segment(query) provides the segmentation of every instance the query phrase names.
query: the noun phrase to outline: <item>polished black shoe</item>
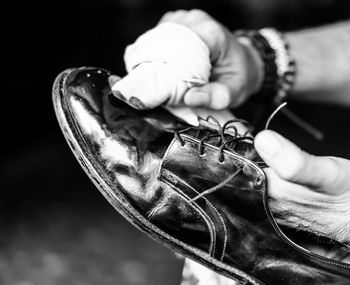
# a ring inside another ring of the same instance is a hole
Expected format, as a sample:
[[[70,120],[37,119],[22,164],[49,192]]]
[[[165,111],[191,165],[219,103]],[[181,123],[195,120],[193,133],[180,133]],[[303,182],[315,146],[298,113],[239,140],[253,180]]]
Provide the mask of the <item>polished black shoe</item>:
[[[68,69],[57,77],[53,90],[53,99],[58,120],[71,149],[87,174],[115,209],[134,225],[161,243],[217,272],[225,275],[244,284],[282,284],[286,285],[321,284],[350,284],[350,264],[345,262],[350,248],[305,233],[281,228],[277,225],[269,208],[265,174],[262,169],[264,165],[255,152],[250,137],[237,134],[234,121],[220,126],[213,120],[201,120],[198,128],[191,127],[162,108],[145,111],[136,110],[113,96],[108,83],[109,72],[103,69],[91,68]],[[311,251],[317,247],[319,252],[327,252],[331,259]]]

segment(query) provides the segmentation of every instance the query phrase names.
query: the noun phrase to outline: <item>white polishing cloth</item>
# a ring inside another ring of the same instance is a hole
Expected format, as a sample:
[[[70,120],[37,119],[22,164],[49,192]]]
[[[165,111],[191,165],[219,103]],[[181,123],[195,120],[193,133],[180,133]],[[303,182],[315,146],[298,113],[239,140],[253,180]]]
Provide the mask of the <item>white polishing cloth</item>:
[[[183,25],[175,23],[167,22],[159,25],[140,36],[135,43],[127,47],[125,53],[124,58],[127,71],[130,72],[139,65],[146,62],[161,63],[165,65],[169,73],[176,77],[192,84],[203,84],[208,82],[211,67],[209,50],[207,46],[195,32]]]
[[[134,97],[138,98],[147,108],[152,108],[164,103],[168,105],[178,105],[182,103],[184,95],[189,88],[207,83],[209,80],[211,70],[210,55],[208,47],[195,32],[185,26],[175,23],[167,22],[159,25],[143,34],[131,45],[126,48],[124,59],[128,75],[118,82],[111,88],[115,91],[118,91],[127,99]]]

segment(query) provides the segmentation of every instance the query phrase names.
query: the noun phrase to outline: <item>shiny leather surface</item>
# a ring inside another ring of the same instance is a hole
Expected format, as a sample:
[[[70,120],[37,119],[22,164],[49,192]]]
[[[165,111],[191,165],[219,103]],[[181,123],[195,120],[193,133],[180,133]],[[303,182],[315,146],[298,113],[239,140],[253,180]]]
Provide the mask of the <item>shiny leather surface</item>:
[[[184,144],[174,135],[174,131],[183,129],[188,126],[162,108],[146,111],[138,111],[111,95],[108,83],[109,72],[101,69],[93,68],[82,68],[68,70],[59,75],[54,85],[53,96],[57,117],[67,140],[77,158],[91,179],[114,207],[133,224],[157,240],[177,251],[223,274],[246,284],[350,284],[350,266],[336,257],[338,253],[344,254],[344,249],[324,249],[332,252],[333,259],[325,258],[306,249],[310,244],[323,248],[312,236],[288,230],[288,238],[276,224],[268,207],[266,183],[265,175],[257,163],[258,158],[249,146],[242,147],[239,154],[228,149],[224,151],[224,162],[218,162],[219,148],[209,141],[203,145],[203,154],[198,153],[199,137],[191,130],[180,134]],[[192,201],[199,193],[222,182],[238,169],[243,169],[228,183],[217,191]],[[204,132],[215,132],[215,126],[212,130],[202,127]]]

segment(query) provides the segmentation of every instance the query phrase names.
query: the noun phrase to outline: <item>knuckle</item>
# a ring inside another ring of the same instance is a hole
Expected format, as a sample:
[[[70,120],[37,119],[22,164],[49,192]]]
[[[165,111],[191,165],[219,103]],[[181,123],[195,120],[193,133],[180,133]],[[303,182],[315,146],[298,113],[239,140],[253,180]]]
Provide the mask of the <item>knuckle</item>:
[[[163,20],[168,19],[170,19],[175,13],[175,11],[169,11],[167,12],[163,15],[161,19]]]
[[[165,13],[164,13],[163,17],[168,17],[174,14],[176,12],[174,11],[169,11]]]
[[[158,24],[159,24],[171,21],[172,13],[173,12],[168,12],[166,13],[159,19]]]
[[[210,18],[210,17],[207,13],[202,10],[198,9],[193,9],[189,11],[189,15],[193,16],[194,17],[206,17]]]
[[[172,14],[176,15],[180,15],[181,17],[181,15],[185,15],[189,12],[188,11],[183,9],[179,9],[172,12],[174,13]]]
[[[169,11],[164,14],[161,19],[161,22],[167,22],[178,21],[182,19],[187,12],[188,11],[182,10],[176,10],[174,11]]]
[[[320,163],[324,163],[324,167],[320,169],[326,169],[326,172],[324,176],[324,181],[321,181],[322,188],[331,188],[342,183],[342,171],[339,171],[343,168],[341,164],[336,158],[332,157],[327,157],[324,162]]]

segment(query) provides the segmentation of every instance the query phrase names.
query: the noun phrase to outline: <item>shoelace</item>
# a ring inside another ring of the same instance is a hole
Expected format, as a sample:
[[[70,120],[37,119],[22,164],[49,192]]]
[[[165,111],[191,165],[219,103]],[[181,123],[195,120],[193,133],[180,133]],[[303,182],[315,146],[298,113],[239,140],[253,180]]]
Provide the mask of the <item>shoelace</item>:
[[[218,153],[218,162],[223,163],[225,159],[224,150],[235,152],[235,149],[238,143],[243,143],[254,144],[254,138],[250,134],[251,127],[247,121],[240,119],[233,119],[226,122],[222,125],[212,116],[208,116],[205,120],[209,122],[211,120],[216,124],[218,128],[218,132],[215,134],[210,133],[201,138],[199,142],[197,150],[199,155],[204,155],[204,144],[209,141],[211,141],[216,138],[217,142],[213,144],[219,148]],[[237,169],[230,175],[224,180],[218,184],[212,187],[207,189],[189,201],[191,203],[202,197],[212,193],[222,188],[227,184],[243,170],[243,165],[238,165]],[[179,131],[175,131],[175,137],[180,143],[183,147],[185,144],[185,142],[181,136],[181,134],[189,131],[190,130],[197,130],[196,137],[199,137],[201,131],[204,131],[199,127],[192,127],[192,126]],[[268,129],[270,124],[272,120],[281,109],[286,106],[287,102],[284,102],[275,109],[266,122],[265,129]],[[238,122],[247,126],[247,131],[241,135],[238,131],[236,125]]]
[[[233,119],[226,122],[222,125],[212,116],[207,116],[206,121],[212,120],[217,125],[219,129],[217,134],[209,134],[200,139],[197,150],[199,155],[204,155],[204,144],[208,141],[217,138],[218,140],[215,146],[219,147],[219,154],[218,159],[220,163],[223,163],[225,159],[224,154],[224,150],[235,151],[235,147],[237,143],[242,142],[253,144],[255,139],[250,135],[251,127],[247,121],[240,119]],[[194,202],[200,198],[210,194],[219,190],[226,185],[244,169],[244,165],[238,165],[236,170],[219,184],[207,189],[188,201],[190,203]],[[287,105],[286,101],[277,107],[271,114],[267,120],[265,125],[265,129],[269,128],[272,121],[278,112],[279,112]],[[175,133],[175,137],[180,141],[182,147],[185,143],[181,137],[181,133],[197,128],[197,132],[195,136],[199,137],[201,129],[198,127],[189,127]],[[343,251],[338,258],[343,261],[350,258],[350,245],[342,244]],[[247,130],[243,135],[239,134],[237,128],[234,124],[238,123],[241,123],[247,126]],[[323,135],[322,133],[310,126],[310,133],[317,139],[322,139]],[[331,250],[335,249],[339,250],[339,246],[337,243]],[[304,130],[305,128],[305,123],[301,119],[301,124],[304,124]],[[228,130],[232,130],[231,132],[227,132]]]

